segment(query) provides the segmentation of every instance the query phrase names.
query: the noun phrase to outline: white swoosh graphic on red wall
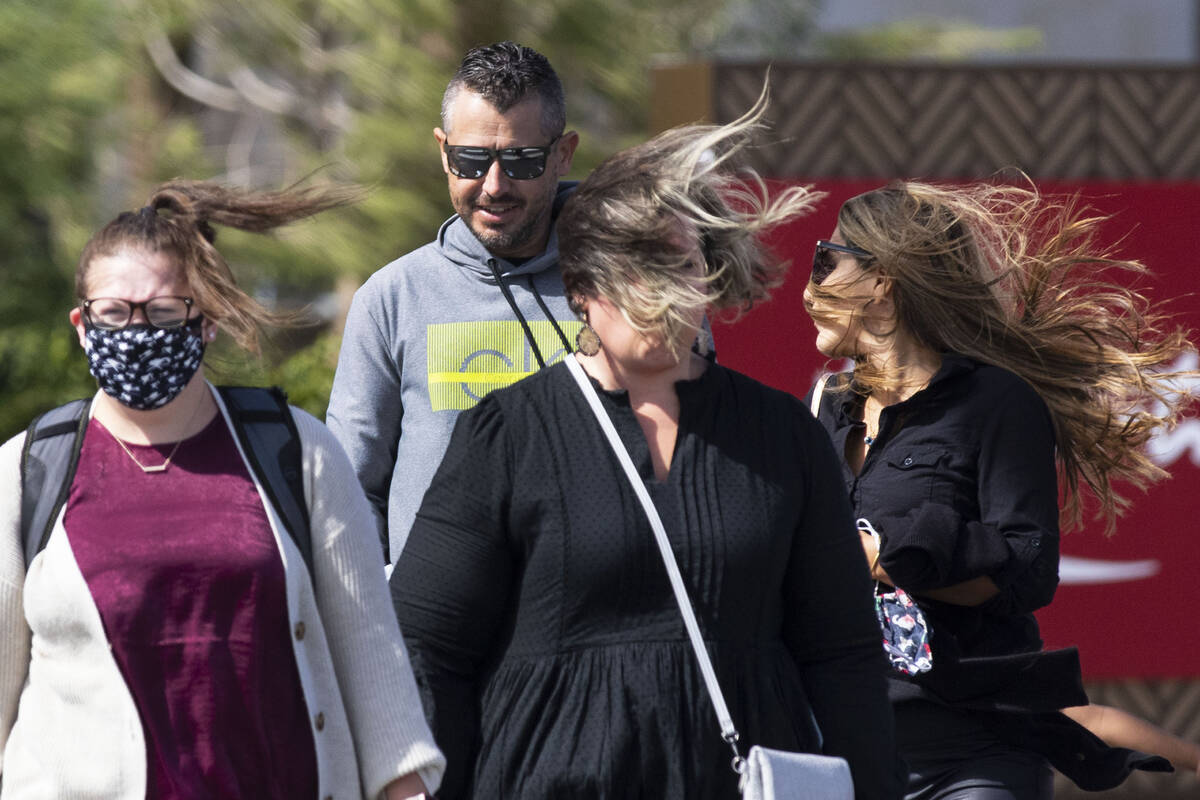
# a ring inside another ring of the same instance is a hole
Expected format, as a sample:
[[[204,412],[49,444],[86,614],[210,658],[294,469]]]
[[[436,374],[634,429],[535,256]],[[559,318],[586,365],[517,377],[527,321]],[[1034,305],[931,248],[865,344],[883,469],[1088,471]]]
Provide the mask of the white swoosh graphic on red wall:
[[[1152,559],[1129,561],[1110,561],[1069,556],[1061,556],[1059,570],[1060,584],[1064,585],[1071,584],[1075,585],[1102,584],[1138,580],[1151,577],[1160,571],[1161,565],[1158,560]]]

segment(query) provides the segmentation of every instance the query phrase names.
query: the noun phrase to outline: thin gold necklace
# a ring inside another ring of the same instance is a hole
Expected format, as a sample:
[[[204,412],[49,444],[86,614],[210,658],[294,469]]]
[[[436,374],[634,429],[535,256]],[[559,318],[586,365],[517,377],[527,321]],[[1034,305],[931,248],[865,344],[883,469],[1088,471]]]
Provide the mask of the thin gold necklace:
[[[163,463],[156,465],[145,465],[137,459],[121,438],[111,431],[108,432],[133,463],[139,467],[143,473],[158,473],[165,472],[179,449],[183,441],[187,438],[186,433],[197,414],[200,406],[203,405],[203,397],[201,396],[184,429],[184,436],[177,441]]]
[[[130,459],[141,469],[143,473],[156,473],[165,472],[174,456],[182,443],[183,439],[178,440],[167,457],[164,462],[158,465],[148,465],[144,464],[138,460],[122,440],[114,434],[112,434],[114,439]]]

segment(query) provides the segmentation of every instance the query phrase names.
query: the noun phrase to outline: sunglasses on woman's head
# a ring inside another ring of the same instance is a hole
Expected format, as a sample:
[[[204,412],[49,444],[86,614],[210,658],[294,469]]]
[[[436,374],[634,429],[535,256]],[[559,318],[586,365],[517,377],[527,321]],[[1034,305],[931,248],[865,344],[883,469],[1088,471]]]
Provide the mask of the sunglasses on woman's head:
[[[837,260],[833,253],[845,253],[863,259],[872,258],[872,254],[859,248],[848,245],[843,245],[824,240],[818,240],[814,251],[811,280],[815,284],[820,285],[837,268]]]
[[[444,143],[443,147],[451,173],[460,178],[472,180],[485,176],[494,160],[498,160],[502,170],[507,177],[514,180],[529,180],[538,178],[544,173],[548,155],[556,141],[561,138],[561,134],[552,139],[547,145],[539,147],[516,147],[497,149],[483,147],[457,146]]]

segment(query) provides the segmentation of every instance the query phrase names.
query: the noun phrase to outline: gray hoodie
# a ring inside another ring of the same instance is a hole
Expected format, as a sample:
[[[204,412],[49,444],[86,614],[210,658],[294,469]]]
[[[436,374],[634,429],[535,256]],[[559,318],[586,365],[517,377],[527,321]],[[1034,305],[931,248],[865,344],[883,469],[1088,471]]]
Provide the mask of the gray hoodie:
[[[517,267],[490,254],[457,215],[442,224],[436,240],[394,261],[373,274],[355,294],[346,323],[326,421],[347,452],[374,510],[392,563],[399,557],[423,495],[440,463],[459,412],[471,408],[488,392],[515,382],[539,369],[539,356],[546,365],[561,359],[581,326],[568,307],[558,268],[557,236],[552,227],[546,250]],[[576,183],[562,182],[554,204],[555,217]],[[527,327],[522,325],[501,288],[506,286]]]

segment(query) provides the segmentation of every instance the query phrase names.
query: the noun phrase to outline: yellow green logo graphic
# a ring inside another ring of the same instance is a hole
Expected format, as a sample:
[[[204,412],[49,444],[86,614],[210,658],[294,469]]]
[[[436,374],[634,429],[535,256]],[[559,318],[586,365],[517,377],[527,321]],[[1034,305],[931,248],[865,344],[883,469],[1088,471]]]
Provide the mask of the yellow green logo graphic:
[[[432,411],[470,409],[489,392],[512,384],[530,375],[538,369],[537,361],[519,322],[511,320],[432,324],[427,326],[427,377]],[[558,361],[565,355],[563,343],[550,321],[529,321],[529,327],[539,350],[548,365]],[[577,321],[561,322],[561,328],[570,343],[581,326]]]

